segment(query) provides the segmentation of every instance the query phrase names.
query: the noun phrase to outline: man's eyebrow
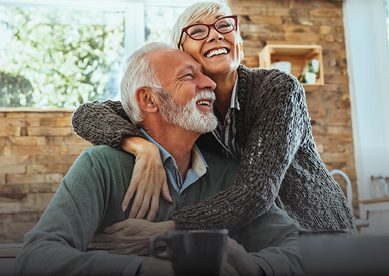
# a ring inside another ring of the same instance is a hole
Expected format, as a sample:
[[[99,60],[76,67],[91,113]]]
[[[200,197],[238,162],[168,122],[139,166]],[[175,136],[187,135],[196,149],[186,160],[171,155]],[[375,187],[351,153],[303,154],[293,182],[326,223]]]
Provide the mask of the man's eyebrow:
[[[180,76],[186,73],[187,73],[188,69],[189,70],[193,72],[197,69],[196,68],[194,65],[190,64],[191,65],[188,65],[178,71],[177,75]]]

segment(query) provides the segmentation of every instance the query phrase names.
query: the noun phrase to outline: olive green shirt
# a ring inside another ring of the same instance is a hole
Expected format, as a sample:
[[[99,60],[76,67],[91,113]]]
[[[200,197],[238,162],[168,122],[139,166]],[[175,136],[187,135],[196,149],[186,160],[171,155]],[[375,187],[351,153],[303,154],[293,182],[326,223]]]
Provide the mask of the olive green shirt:
[[[135,161],[134,156],[107,146],[96,146],[86,150],[80,155],[64,178],[57,192],[37,224],[25,237],[25,246],[17,258],[16,267],[17,274],[36,275],[135,275],[145,256],[111,254],[104,251],[86,251],[94,234],[101,232],[105,227],[126,219],[129,211],[123,212],[121,208],[121,203],[130,182]],[[254,261],[269,275],[288,274],[302,275],[297,247],[296,234],[299,229],[297,224],[282,210],[273,205],[267,213],[248,225],[232,231],[231,235],[249,251]],[[170,192],[173,198],[173,204],[161,199],[158,213],[155,221],[168,220],[173,212],[186,206],[194,205],[216,194],[232,184],[238,165],[233,161],[224,159],[215,155],[203,152],[204,157],[209,167],[206,174],[180,194],[170,187]]]

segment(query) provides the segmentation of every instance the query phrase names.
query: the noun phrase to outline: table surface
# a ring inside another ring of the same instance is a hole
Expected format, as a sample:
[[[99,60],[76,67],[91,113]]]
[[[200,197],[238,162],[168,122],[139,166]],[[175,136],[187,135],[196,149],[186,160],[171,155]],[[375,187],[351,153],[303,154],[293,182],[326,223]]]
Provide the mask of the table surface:
[[[10,276],[14,275],[14,270],[15,258],[17,254],[21,249],[23,245],[22,243],[0,243],[0,275],[10,275]]]
[[[23,246],[23,244],[21,243],[0,243],[0,258],[12,258],[16,257],[16,254],[20,251]]]

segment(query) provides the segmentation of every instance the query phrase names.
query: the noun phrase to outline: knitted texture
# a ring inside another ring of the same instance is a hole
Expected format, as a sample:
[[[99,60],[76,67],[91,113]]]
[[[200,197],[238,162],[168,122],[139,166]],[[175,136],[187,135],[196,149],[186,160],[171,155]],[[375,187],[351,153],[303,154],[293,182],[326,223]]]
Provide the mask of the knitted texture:
[[[316,231],[346,230],[352,232],[354,227],[353,219],[342,190],[331,176],[320,158],[313,140],[312,131],[307,109],[304,89],[296,78],[276,70],[250,69],[240,65],[238,72],[238,97],[241,109],[237,114],[237,141],[243,150],[238,173],[232,187],[195,206],[183,208],[172,215],[178,229],[200,229],[223,228],[232,229],[239,225],[245,225],[266,212],[279,195],[284,208],[290,216],[296,219],[304,229]],[[130,124],[118,102],[84,104],[73,114],[73,129],[82,137],[94,143],[118,147],[122,139],[127,136],[139,136],[139,132]],[[216,144],[208,134],[200,138],[200,144]],[[212,146],[207,148],[218,149]]]
[[[90,103],[86,103],[77,108],[73,114],[72,119],[72,125],[73,129],[77,134],[95,145],[109,145],[120,150],[120,145],[124,137],[132,136],[145,137],[138,129],[138,128],[131,123],[120,102],[108,100],[102,103],[96,101]]]

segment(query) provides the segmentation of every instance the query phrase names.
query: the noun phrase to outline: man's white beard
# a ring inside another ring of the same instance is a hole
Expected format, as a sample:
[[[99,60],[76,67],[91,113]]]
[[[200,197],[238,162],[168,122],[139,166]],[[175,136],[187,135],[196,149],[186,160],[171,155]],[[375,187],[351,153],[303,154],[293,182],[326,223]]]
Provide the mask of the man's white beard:
[[[173,98],[168,92],[161,89],[157,93],[159,100],[160,104],[159,108],[163,119],[175,125],[183,128],[187,130],[202,134],[209,132],[213,130],[217,127],[217,119],[215,115],[211,112],[203,113],[198,110],[196,102],[202,99],[212,99],[212,103],[215,100],[215,95],[213,91],[208,90],[204,90],[200,92],[189,102],[183,106],[178,105]],[[211,109],[213,107],[211,102]]]

